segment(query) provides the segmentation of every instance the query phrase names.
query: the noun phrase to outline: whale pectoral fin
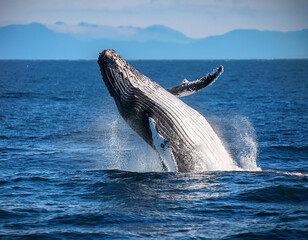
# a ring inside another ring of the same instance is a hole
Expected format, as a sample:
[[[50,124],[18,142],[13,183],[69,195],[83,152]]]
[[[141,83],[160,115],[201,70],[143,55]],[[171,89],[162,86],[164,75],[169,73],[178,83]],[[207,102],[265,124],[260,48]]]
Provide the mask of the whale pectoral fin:
[[[199,79],[192,82],[187,81],[186,79],[179,85],[172,88],[166,89],[168,91],[174,95],[178,97],[182,97],[190,95],[199,91],[216,81],[218,78],[223,72],[224,71],[223,66],[218,67],[213,73],[210,73],[203,77]]]
[[[162,163],[164,170],[169,171],[173,171],[171,172],[177,171],[177,168],[175,162],[173,158],[172,152],[170,150],[169,146],[168,141],[159,134],[156,126],[156,122],[150,117],[149,118],[149,123],[152,134],[152,138],[154,147],[155,149],[158,153],[162,162]]]

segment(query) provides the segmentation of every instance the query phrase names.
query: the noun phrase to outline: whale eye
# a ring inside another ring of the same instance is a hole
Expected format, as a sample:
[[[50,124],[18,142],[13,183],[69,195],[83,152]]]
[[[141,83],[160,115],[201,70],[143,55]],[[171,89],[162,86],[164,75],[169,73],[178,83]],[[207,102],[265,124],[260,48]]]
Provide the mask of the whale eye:
[[[166,147],[165,146],[162,142],[161,147],[162,148]]]

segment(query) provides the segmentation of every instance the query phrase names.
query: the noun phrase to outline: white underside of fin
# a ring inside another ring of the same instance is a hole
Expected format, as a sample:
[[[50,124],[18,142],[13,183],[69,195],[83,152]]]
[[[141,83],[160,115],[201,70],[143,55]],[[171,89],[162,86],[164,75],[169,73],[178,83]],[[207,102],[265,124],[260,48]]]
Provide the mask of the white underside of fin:
[[[191,83],[185,78],[182,82],[181,84],[186,84]]]
[[[149,118],[149,123],[152,134],[153,142],[155,148],[159,154],[162,160],[166,166],[169,172],[173,172],[177,171],[177,167],[175,161],[174,161],[172,153],[169,148],[168,141],[161,136],[158,132],[156,127],[156,123],[150,116]]]

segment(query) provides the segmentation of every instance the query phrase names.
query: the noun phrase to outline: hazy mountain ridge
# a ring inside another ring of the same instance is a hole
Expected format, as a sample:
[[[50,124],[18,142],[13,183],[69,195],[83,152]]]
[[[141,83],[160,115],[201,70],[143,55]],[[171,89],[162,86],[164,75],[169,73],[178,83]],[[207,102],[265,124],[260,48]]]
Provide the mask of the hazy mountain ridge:
[[[113,40],[130,41],[144,42],[151,41],[172,42],[181,43],[189,43],[194,41],[194,39],[189,38],[180,32],[166,26],[157,24],[145,28],[130,26],[111,26],[105,25],[91,24],[84,22],[80,22],[77,26],[67,25],[62,22],[58,22],[57,24],[49,26],[52,31],[58,32],[67,33],[74,37],[78,39],[88,40],[105,39]]]
[[[290,32],[247,30],[234,30],[222,35],[209,37],[201,39],[192,39],[177,31],[162,25],[154,25],[147,28],[138,28],[127,26],[117,27],[120,29],[131,30],[130,34],[122,35],[120,31],[118,36],[110,34],[104,38],[90,37],[88,28],[96,29],[102,27],[97,25],[90,25],[86,23],[80,23],[78,27],[85,27],[87,31],[76,34],[62,33],[56,32],[39,23],[32,23],[24,25],[11,25],[0,28],[0,59],[96,59],[100,50],[108,48],[112,48],[125,57],[131,59],[241,59],[296,58],[308,58],[308,29]],[[115,27],[111,27],[111,31],[116,31]]]

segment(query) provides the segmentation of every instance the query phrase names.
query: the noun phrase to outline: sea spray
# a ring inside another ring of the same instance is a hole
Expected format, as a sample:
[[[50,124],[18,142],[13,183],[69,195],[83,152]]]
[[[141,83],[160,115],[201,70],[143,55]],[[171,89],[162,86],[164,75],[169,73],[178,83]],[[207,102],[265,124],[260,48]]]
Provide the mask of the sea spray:
[[[237,146],[237,150],[238,154],[237,159],[239,165],[243,170],[250,171],[258,171],[262,169],[257,166],[256,159],[257,161],[258,149],[257,136],[254,128],[252,124],[247,117],[237,115],[232,119],[231,124],[233,128],[234,144],[238,145]]]
[[[113,168],[118,169],[122,169],[123,167],[123,161],[122,161],[124,156],[123,155],[124,151],[123,147],[126,141],[125,141],[124,137],[119,134],[119,118],[116,118],[115,120],[111,122],[110,127],[110,138],[109,145],[110,151],[112,158],[112,162]],[[121,142],[120,139],[120,135],[121,137]]]
[[[257,136],[254,128],[252,124],[246,116],[236,115],[231,115],[226,118],[211,117],[211,122],[215,130],[218,134],[221,139],[223,139],[224,143],[229,150],[234,160],[240,168],[241,170],[250,171],[258,171],[262,169],[256,163],[258,155],[258,149]]]
[[[154,171],[158,172],[163,170],[158,154],[158,153],[142,140],[143,139],[133,132],[125,122],[119,115],[115,114],[115,119],[110,123],[109,142],[109,147],[112,158],[110,159],[109,168],[114,169],[118,169],[127,171],[142,172],[149,172]]]
[[[146,172],[159,172],[163,171],[163,167],[161,163],[161,161],[157,152],[151,147],[140,138],[142,137],[136,136],[136,138],[139,138],[139,143],[141,144],[136,145],[132,157],[133,159],[128,166],[129,171]]]

